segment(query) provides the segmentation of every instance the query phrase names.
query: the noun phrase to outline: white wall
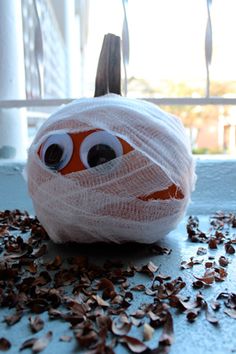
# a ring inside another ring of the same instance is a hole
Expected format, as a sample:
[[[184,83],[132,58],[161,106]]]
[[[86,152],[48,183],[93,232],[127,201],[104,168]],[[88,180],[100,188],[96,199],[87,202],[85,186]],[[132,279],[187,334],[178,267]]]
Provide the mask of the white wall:
[[[0,76],[1,80],[0,89],[0,100],[21,99],[25,99],[25,77],[24,66],[23,43],[22,27],[21,8],[21,1],[15,0],[2,0],[0,3],[0,45],[1,49],[0,54]],[[15,158],[18,160],[24,160],[26,157],[27,135],[27,123],[25,111],[24,109],[0,109],[0,158]]]

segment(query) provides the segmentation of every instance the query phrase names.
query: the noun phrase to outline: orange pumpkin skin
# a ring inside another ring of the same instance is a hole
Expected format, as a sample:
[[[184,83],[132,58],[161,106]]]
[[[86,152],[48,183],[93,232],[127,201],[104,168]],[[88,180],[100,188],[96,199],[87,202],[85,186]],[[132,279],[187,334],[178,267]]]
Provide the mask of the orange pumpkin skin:
[[[60,171],[61,174],[64,175],[74,172],[80,171],[85,169],[85,167],[80,158],[79,155],[80,148],[83,141],[86,137],[95,132],[100,130],[89,130],[91,131],[87,131],[78,133],[69,133],[73,141],[74,147],[72,157],[70,161],[67,166]],[[124,155],[125,154],[133,150],[133,149],[127,142],[120,138],[118,138],[122,145],[123,151]]]
[[[91,134],[95,132],[102,131],[98,129],[93,129],[95,130],[91,130],[78,133],[69,133],[70,136],[73,142],[73,146],[74,146],[72,155],[70,160],[68,164],[58,172],[63,175],[66,175],[75,172],[81,171],[86,169],[86,168],[80,158],[80,153],[79,155],[81,145],[85,138]],[[138,199],[143,201],[156,200],[181,199],[185,198],[182,192],[176,185],[172,184],[167,188],[163,190],[154,192],[150,194],[138,197]],[[124,139],[118,138],[122,146],[123,150],[123,154],[127,154],[135,149],[129,145]],[[40,158],[40,153],[43,145],[41,145],[38,152]]]

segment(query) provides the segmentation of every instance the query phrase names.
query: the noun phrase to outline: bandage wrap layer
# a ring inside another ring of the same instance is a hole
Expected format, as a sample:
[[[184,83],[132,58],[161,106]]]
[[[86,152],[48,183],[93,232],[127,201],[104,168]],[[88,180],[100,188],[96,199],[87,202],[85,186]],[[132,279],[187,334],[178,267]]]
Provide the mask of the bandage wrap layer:
[[[103,241],[121,243],[131,241],[147,243],[152,243],[175,228],[178,223],[185,213],[195,181],[194,164],[188,139],[181,121],[177,118],[161,110],[156,106],[144,101],[125,98],[112,94],[100,97],[79,99],[61,108],[49,118],[39,130],[29,150],[27,169],[29,191],[32,198],[36,213],[39,219],[51,238],[56,242],[60,243],[70,241],[86,243]],[[59,132],[82,132],[95,129],[101,129],[123,139],[135,149],[124,155],[99,166],[65,175],[51,171],[43,164],[38,155],[39,148],[47,136]],[[182,199],[154,200],[145,201],[138,198],[155,192],[164,190],[174,184],[181,190],[184,196]]]

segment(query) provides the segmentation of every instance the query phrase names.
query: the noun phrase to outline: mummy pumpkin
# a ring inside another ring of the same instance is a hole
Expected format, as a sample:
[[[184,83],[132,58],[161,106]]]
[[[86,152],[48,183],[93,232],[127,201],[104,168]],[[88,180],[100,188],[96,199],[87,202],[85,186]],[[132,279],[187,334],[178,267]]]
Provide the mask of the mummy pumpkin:
[[[194,165],[189,142],[182,124],[179,119],[163,111],[156,106],[145,101],[122,97],[115,94],[108,94],[103,96],[76,100],[60,109],[49,118],[39,130],[29,150],[27,169],[28,175],[28,186],[37,216],[53,241],[60,243],[70,241],[89,243],[101,241],[119,243],[130,242],[153,243],[174,229],[183,216],[189,202],[195,179]]]

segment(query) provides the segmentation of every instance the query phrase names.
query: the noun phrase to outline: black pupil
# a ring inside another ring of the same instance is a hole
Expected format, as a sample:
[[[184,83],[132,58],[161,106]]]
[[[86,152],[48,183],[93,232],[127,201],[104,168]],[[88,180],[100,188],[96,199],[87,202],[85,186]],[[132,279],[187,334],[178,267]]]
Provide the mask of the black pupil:
[[[63,153],[63,149],[60,145],[56,144],[51,144],[47,149],[45,153],[44,160],[45,163],[48,167],[53,168],[57,168],[57,167],[61,160]]]
[[[111,160],[116,158],[116,154],[113,148],[108,145],[102,144],[98,144],[94,146],[88,151],[88,158],[87,156],[89,166],[92,167],[94,167],[107,162]]]

